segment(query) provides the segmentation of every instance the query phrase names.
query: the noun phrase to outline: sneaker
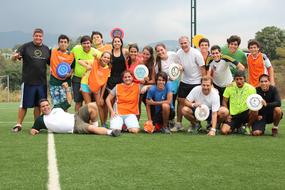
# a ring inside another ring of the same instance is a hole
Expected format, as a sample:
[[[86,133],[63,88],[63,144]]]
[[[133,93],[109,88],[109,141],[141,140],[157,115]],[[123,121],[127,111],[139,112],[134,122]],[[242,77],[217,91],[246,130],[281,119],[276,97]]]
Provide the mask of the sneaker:
[[[175,123],[174,127],[170,128],[170,131],[173,132],[184,131],[184,128],[182,124],[180,123]]]
[[[122,127],[122,132],[128,132],[128,131],[127,127],[124,123]]]
[[[247,135],[251,135],[251,133],[250,128],[246,126],[244,129],[244,134]]]
[[[167,126],[166,128],[162,127],[161,129],[161,133],[167,134],[171,134],[171,132],[169,128]]]
[[[197,123],[193,125],[188,128],[188,132],[190,133],[197,134],[199,130],[201,127],[199,123]]]
[[[22,125],[18,124],[16,124],[15,127],[14,127],[10,130],[15,133],[17,133],[21,131],[22,129]]]
[[[116,137],[120,136],[121,134],[121,130],[115,129],[113,131],[112,129],[111,136]]]
[[[278,135],[278,127],[273,127],[272,130],[272,136],[275,137]]]

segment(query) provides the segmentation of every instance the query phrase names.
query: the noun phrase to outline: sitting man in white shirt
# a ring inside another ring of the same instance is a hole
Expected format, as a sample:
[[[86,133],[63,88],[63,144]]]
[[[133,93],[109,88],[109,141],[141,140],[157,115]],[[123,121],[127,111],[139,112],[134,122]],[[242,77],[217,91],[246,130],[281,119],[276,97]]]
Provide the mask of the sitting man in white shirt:
[[[48,100],[44,99],[40,100],[39,104],[42,115],[37,118],[34,123],[30,132],[33,135],[37,135],[41,129],[47,129],[52,132],[57,133],[74,133],[87,134],[108,135],[116,137],[122,133],[118,130],[110,130],[102,127],[98,127],[98,109],[96,103],[91,103],[87,104],[80,108],[78,112],[74,114],[72,114],[65,112],[66,108],[70,107],[70,105],[72,98],[70,90],[68,89],[68,85],[65,81],[62,85],[66,92],[66,101],[60,104],[56,105],[52,109]]]

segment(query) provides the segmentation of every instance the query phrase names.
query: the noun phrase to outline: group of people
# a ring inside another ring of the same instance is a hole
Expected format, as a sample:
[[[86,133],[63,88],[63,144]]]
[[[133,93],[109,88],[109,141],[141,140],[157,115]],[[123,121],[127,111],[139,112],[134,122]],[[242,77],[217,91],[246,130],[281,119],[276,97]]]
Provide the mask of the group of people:
[[[239,47],[241,41],[240,37],[233,35],[227,39],[227,44],[222,48],[216,45],[210,47],[209,39],[203,38],[199,40],[199,47],[192,48],[188,36],[183,36],[179,38],[180,49],[176,52],[167,50],[166,44],[160,43],[153,48],[147,45],[140,53],[137,44],[129,44],[127,50],[123,44],[123,39],[118,36],[114,36],[111,44],[104,44],[102,35],[99,31],[92,32],[91,36],[83,36],[79,44],[69,50],[69,37],[61,34],[58,38],[58,47],[50,49],[43,44],[43,30],[38,28],[33,31],[33,41],[22,45],[11,58],[23,61],[21,103],[19,108],[17,124],[11,129],[14,133],[22,130],[22,124],[28,108],[34,108],[34,124],[31,130],[32,135],[38,134],[41,129],[47,129],[53,132],[62,133],[90,133],[102,135],[119,136],[122,130],[137,134],[141,129],[139,123],[142,102],[146,106],[147,118],[145,125],[152,128],[151,132],[155,131],[167,134],[185,130],[181,120],[184,116],[191,123],[187,132],[196,133],[201,129],[201,123],[195,116],[195,110],[202,105],[206,105],[210,111],[209,117],[206,119],[208,136],[214,136],[219,131],[225,135],[237,132],[250,134],[256,136],[264,134],[266,124],[273,122],[272,135],[276,136],[278,132],[278,126],[283,114],[281,108],[281,101],[278,91],[275,86],[273,67],[266,55],[260,52],[260,44],[255,40],[249,40],[248,45],[249,53],[244,53]],[[246,103],[247,97],[256,93],[262,96],[262,109],[258,111],[249,110]],[[139,65],[145,65],[148,70],[148,76],[141,80],[134,77],[134,70]],[[63,62],[70,65],[71,70],[65,77],[59,76],[57,70],[58,66]],[[168,75],[171,64],[178,64],[181,76],[174,80]],[[53,109],[47,98],[47,81],[46,74],[48,64],[50,68],[49,88]],[[67,113],[73,97],[76,114]],[[110,126],[106,127],[108,116],[110,116]],[[248,84],[246,81],[248,74]]]

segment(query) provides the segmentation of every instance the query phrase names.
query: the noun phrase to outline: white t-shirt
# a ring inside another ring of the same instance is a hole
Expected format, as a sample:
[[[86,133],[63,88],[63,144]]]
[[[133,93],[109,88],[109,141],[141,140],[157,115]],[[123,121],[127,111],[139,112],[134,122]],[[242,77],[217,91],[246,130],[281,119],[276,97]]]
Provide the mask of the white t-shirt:
[[[178,57],[176,53],[172,51],[168,51],[167,54],[168,56],[167,60],[161,60],[161,71],[165,72],[168,76],[169,70],[169,66],[174,63],[179,63],[179,61]],[[155,68],[156,73],[158,73],[158,65],[156,65]]]
[[[213,61],[210,64],[210,68],[213,72],[213,83],[218,86],[221,87],[225,87],[230,84],[233,80],[232,74],[231,73],[230,66],[231,62],[228,62],[223,59],[222,58],[219,62]]]
[[[194,48],[190,47],[190,49],[187,53],[180,49],[177,51],[177,55],[179,59],[179,63],[182,65],[184,72],[183,70],[181,80],[183,83],[190,84],[200,84],[202,75],[201,74],[200,67],[205,66],[205,63],[202,55],[200,51]]]
[[[220,107],[220,100],[218,92],[215,88],[212,87],[210,93],[207,95],[203,94],[202,90],[202,86],[200,85],[195,87],[190,91],[190,92],[186,98],[187,100],[192,101],[196,103],[204,104],[208,106],[208,108],[214,112],[218,111]]]
[[[57,133],[73,133],[74,126],[75,122],[74,114],[71,114],[64,111],[63,109],[59,108],[53,108],[49,115],[45,115],[44,114],[43,119],[46,126],[50,131]]]

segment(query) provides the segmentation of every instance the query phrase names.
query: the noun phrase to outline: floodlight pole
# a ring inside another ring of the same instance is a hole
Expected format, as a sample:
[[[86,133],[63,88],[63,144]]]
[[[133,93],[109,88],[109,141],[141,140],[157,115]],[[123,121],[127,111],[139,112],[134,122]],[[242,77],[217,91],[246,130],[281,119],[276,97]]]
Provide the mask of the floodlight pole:
[[[192,48],[193,46],[192,40],[195,35],[196,35],[196,30],[197,32],[196,27],[197,23],[196,14],[196,0],[191,0],[191,44]]]

